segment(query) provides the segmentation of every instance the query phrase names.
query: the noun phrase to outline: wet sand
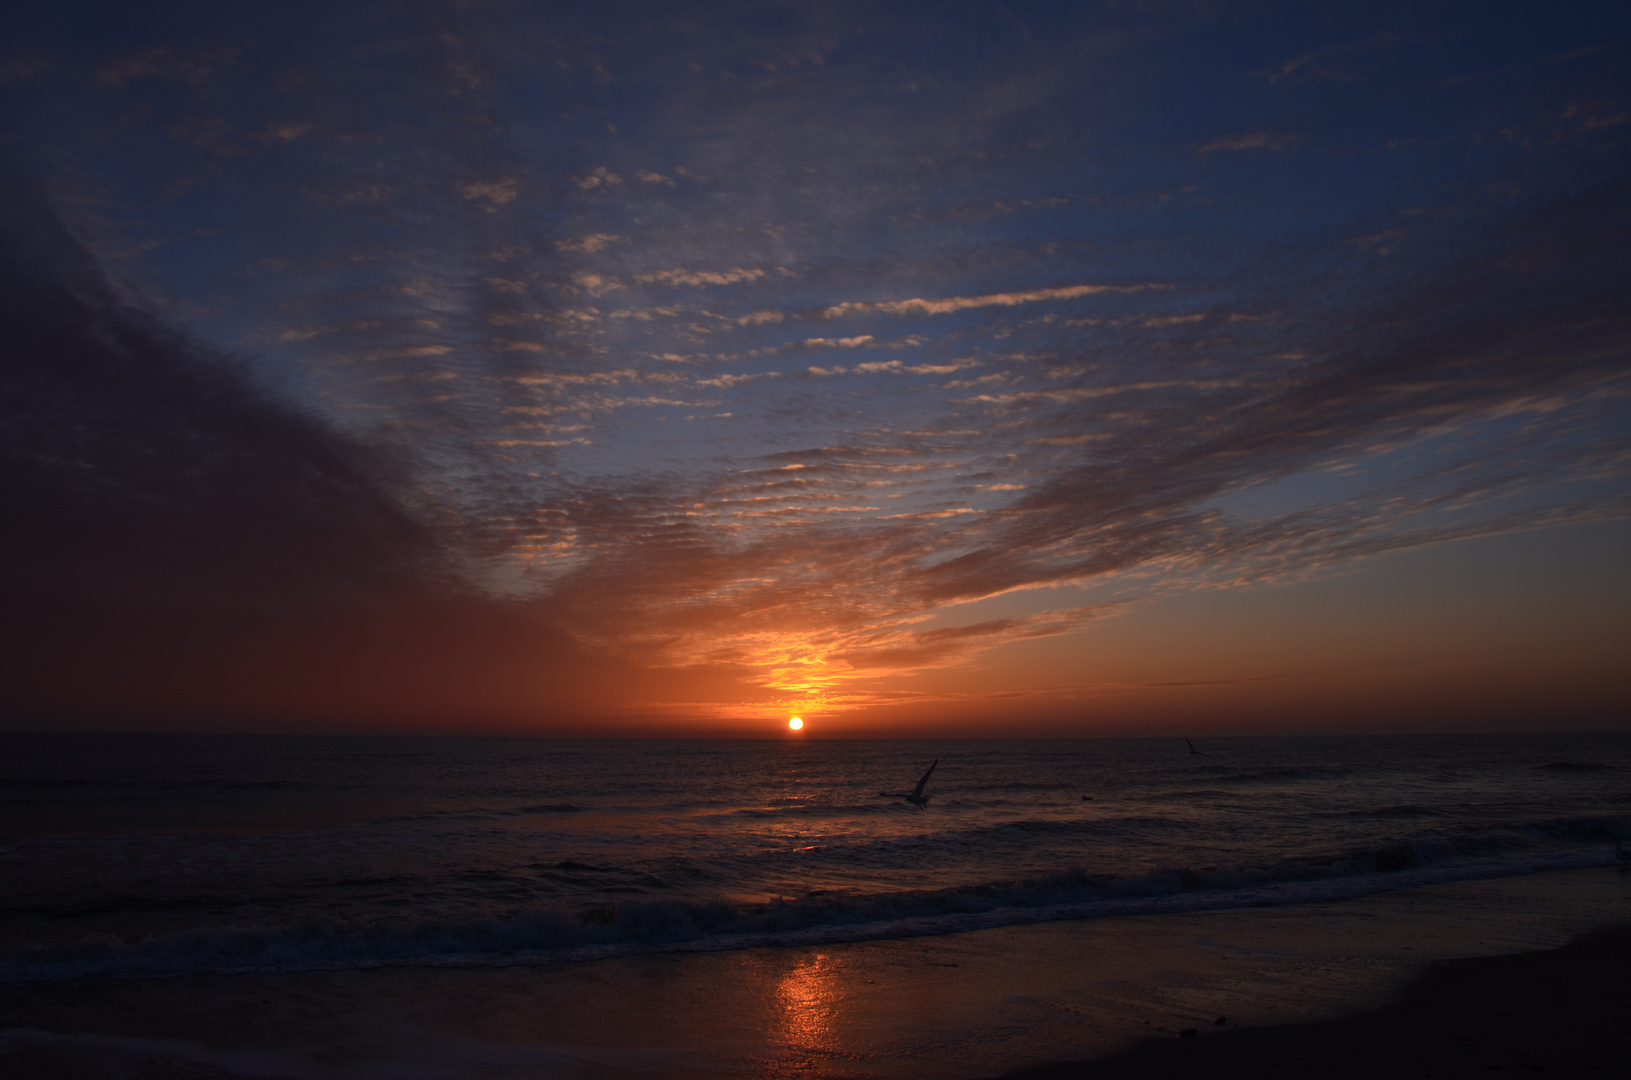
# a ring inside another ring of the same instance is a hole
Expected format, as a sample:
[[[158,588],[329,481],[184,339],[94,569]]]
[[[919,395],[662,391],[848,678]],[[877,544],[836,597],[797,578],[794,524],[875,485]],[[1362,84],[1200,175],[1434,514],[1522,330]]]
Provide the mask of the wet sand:
[[[1283,1041],[1303,1035],[1237,1030],[1325,1022],[1385,1007],[1437,961],[1553,950],[1582,934],[1631,923],[1631,874],[1605,868],[1420,887],[1346,902],[1016,926],[945,937],[732,952],[647,954],[565,966],[464,969],[390,968],[362,971],[100,980],[0,989],[0,1071],[9,1076],[105,1076],[110,1065],[126,1075],[375,1078],[849,1077],[954,1080],[993,1076],[1060,1062],[1094,1060],[1117,1076],[1171,1074],[1167,1064],[1107,1059],[1149,1040],[1168,1041],[1142,1053],[1209,1052],[1239,1036]],[[1078,1066],[1056,1066],[1044,1076],[1099,1076]]]

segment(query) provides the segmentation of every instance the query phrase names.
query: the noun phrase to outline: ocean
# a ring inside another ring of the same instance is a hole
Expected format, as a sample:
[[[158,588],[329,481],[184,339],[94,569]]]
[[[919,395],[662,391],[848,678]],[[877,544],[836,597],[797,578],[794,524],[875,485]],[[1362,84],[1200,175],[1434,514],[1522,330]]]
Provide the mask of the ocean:
[[[491,738],[12,734],[0,736],[0,985],[184,974],[353,970],[392,965],[469,968],[566,964],[625,954],[698,952],[920,937],[1036,922],[1298,904],[1357,897],[1416,885],[1612,865],[1614,840],[1631,837],[1631,736],[1624,734],[1196,739],[1118,739],[1007,741],[669,741]],[[879,792],[909,790],[935,761],[925,808]]]

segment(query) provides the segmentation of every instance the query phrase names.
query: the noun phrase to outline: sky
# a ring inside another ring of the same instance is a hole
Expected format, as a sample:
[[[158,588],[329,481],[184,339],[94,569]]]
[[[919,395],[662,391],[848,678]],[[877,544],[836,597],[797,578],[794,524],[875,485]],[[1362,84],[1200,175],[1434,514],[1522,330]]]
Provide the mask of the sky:
[[[940,3],[154,3],[15,5],[0,24],[0,611],[0,724],[11,727],[774,735],[800,714],[808,736],[1511,730],[1631,727],[1631,9],[1613,4]]]

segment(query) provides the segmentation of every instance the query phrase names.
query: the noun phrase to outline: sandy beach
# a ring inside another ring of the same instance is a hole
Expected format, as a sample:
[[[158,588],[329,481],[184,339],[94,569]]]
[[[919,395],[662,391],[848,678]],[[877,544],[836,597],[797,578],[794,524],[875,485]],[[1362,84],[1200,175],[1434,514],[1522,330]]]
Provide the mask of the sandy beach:
[[[833,1077],[959,1080],[1044,1068],[1036,1076],[1100,1075],[1066,1063],[1108,1059],[1151,1041],[1210,1046],[1219,1033],[1285,1043],[1284,1025],[1319,1024],[1387,1007],[1440,961],[1556,950],[1580,935],[1631,924],[1631,875],[1608,868],[1429,886],[1334,903],[1016,926],[942,937],[729,952],[670,952],[551,967],[465,968],[396,967],[357,971],[95,980],[6,988],[0,995],[0,1062],[9,1076],[70,1077],[102,1075],[110,1064],[125,1075],[297,1077]],[[1146,1051],[1095,1067],[1131,1076],[1159,1061]],[[1529,1002],[1524,997],[1497,1026],[1521,1032]],[[1563,965],[1594,954],[1578,951],[1547,954]]]
[[[1631,962],[1631,927],[1591,933],[1556,950],[1451,960],[1413,983],[1394,1004],[1359,1016],[1324,1023],[1243,1029],[1214,1034],[1228,1022],[1190,1029],[1187,1036],[1149,1041],[1129,1052],[1096,1062],[1059,1063],[1007,1074],[1010,1080],[1131,1080],[1146,1077],[1197,1075],[1221,1078],[1312,1075],[1331,1078],[1408,1077],[1487,1077],[1491,1072],[1548,1073],[1561,1077],[1624,1073],[1625,1033],[1631,1029],[1631,993],[1627,993],[1625,973]]]

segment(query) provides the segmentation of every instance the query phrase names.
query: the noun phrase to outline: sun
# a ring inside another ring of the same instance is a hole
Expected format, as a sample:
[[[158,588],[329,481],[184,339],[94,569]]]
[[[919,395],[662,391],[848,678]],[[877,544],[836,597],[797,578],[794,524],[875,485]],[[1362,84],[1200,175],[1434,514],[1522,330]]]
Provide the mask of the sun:
[[[800,730],[804,725],[803,719],[796,716],[789,719],[788,726],[791,730],[796,731]]]

